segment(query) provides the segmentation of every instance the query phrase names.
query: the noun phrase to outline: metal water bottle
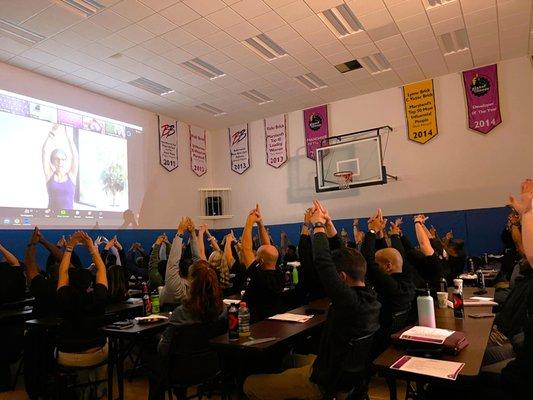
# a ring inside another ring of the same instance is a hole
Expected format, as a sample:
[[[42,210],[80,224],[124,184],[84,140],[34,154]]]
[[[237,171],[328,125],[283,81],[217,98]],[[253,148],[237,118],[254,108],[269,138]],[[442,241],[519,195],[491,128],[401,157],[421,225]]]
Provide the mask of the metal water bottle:
[[[439,291],[442,292],[447,292],[448,288],[447,284],[446,279],[441,277],[439,281]]]
[[[484,274],[480,267],[476,272],[477,278],[477,285],[479,289],[483,290],[486,288]]]
[[[146,316],[152,314],[152,305],[148,289],[148,286],[146,282],[143,282],[142,287],[143,310],[143,315]]]

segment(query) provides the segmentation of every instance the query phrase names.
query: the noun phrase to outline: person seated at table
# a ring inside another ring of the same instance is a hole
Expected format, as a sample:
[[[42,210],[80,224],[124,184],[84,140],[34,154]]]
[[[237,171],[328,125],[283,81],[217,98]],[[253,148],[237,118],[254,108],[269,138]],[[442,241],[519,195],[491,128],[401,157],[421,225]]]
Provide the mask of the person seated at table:
[[[126,254],[126,266],[128,270],[130,275],[144,280],[148,280],[149,274],[148,265],[149,261],[149,257],[144,250],[142,246],[139,242],[134,242]]]
[[[108,304],[114,304],[123,302],[129,298],[129,294],[128,293],[129,289],[128,276],[126,269],[122,266],[118,265],[112,265],[107,268],[106,272],[108,281]]]
[[[60,315],[63,319],[58,330],[57,341],[58,354],[56,359],[60,365],[71,367],[87,367],[99,364],[107,359],[108,348],[105,336],[100,330],[104,318],[106,301],[108,296],[108,284],[105,265],[98,252],[93,240],[84,231],[77,231],[69,239],[59,269],[59,277],[57,287],[57,301]],[[89,252],[96,267],[96,275],[95,284],[92,286],[92,275],[87,269],[69,268],[72,249],[79,244],[85,246]],[[105,372],[101,368],[97,372],[98,379],[102,379]]]
[[[191,266],[189,271],[190,289],[190,295],[183,303],[174,310],[169,320],[169,325],[162,334],[157,347],[158,356],[152,367],[152,373],[150,379],[149,400],[163,399],[165,392],[165,383],[167,378],[169,358],[173,349],[172,343],[175,338],[179,337],[180,330],[195,324],[206,324],[206,330],[210,323],[220,320],[224,327],[224,332],[226,327],[225,318],[225,309],[222,299],[220,286],[215,272],[205,260],[195,261]],[[205,335],[205,337],[211,337],[224,333],[219,331],[214,331]]]
[[[165,275],[162,276],[160,270],[159,250],[166,237],[165,235],[160,235],[157,239],[152,250],[150,257],[150,290],[157,290],[159,286],[163,286],[160,292],[160,304],[163,310],[170,310],[179,305],[188,297],[190,283],[186,276],[184,277],[180,275],[180,269],[179,260],[180,262],[183,246],[183,237],[187,231],[187,227],[190,223],[189,217],[180,219],[176,234],[173,240],[168,259],[166,262]]]
[[[365,234],[361,250],[367,264],[367,280],[374,288],[378,294],[378,299],[381,304],[380,317],[380,333],[377,339],[377,346],[381,351],[388,345],[390,336],[394,318],[400,313],[406,313],[406,321],[415,298],[415,287],[411,274],[403,270],[403,259],[400,251],[394,248],[386,248],[375,251],[376,232],[383,230],[386,223],[379,209],[375,216],[368,221],[368,232]],[[389,234],[392,243],[395,236],[399,234],[399,225],[392,222]],[[403,328],[400,326],[395,329]]]
[[[271,245],[268,233],[263,222],[258,204],[255,209],[251,210],[246,221],[242,237],[242,262],[246,269],[246,281],[244,287],[245,292],[241,299],[247,303],[249,309],[252,323],[259,321],[281,312],[282,304],[282,294],[284,286],[284,274],[277,266],[277,262],[279,253],[275,246]],[[252,230],[255,223],[258,226],[261,245],[257,250],[254,256],[252,238]]]
[[[2,260],[0,260],[0,305],[6,303],[18,301],[25,297],[26,284],[24,274],[24,268],[20,263],[17,257],[14,255],[0,243],[0,255],[2,256]]]
[[[293,356],[293,367],[279,374],[252,375],[247,378],[244,384],[244,391],[250,400],[263,399],[267,400],[282,399],[321,399],[326,395],[335,395],[336,384],[346,380],[355,385],[345,373],[351,366],[346,357],[352,340],[373,335],[379,328],[379,314],[380,306],[375,292],[365,285],[366,263],[362,255],[356,250],[342,246],[335,251],[330,250],[326,228],[326,209],[315,200],[310,221],[314,224],[313,241],[313,249],[314,263],[326,292],[332,303],[329,309],[317,355]],[[357,358],[356,353],[350,356]]]

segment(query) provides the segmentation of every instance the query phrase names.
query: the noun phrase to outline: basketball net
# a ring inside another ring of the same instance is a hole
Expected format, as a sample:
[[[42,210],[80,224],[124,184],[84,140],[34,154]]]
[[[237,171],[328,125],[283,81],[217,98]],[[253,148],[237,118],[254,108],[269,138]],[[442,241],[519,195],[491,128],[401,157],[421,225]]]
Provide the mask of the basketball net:
[[[333,175],[337,178],[337,182],[339,186],[339,189],[342,190],[349,189],[352,182],[353,172],[349,171],[339,171]]]

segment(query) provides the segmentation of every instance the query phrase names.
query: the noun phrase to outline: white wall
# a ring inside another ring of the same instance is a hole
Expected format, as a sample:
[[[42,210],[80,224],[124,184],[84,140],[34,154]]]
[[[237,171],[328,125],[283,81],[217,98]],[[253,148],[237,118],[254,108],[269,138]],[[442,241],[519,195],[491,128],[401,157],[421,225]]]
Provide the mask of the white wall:
[[[527,57],[501,62],[498,67],[501,108],[503,123],[485,135],[468,130],[464,92],[461,75],[454,73],[435,79],[435,87],[439,135],[423,146],[407,139],[405,116],[400,88],[390,89],[329,104],[330,136],[386,125],[392,126],[396,131],[390,134],[384,162],[390,174],[399,175],[400,181],[382,185],[339,192],[316,194],[314,188],[315,163],[305,157],[303,119],[302,111],[288,113],[290,159],[286,165],[277,170],[266,165],[265,157],[263,120],[250,122],[251,168],[241,176],[230,170],[227,130],[217,130],[211,136],[210,147],[214,148],[212,162],[216,167],[215,184],[232,188],[233,219],[217,221],[216,228],[242,226],[247,213],[257,201],[261,203],[266,221],[271,224],[300,221],[304,210],[314,198],[323,199],[335,218],[361,217],[370,215],[378,206],[383,208],[385,213],[398,214],[420,211],[440,211],[501,206],[505,204],[508,194],[516,192],[522,179],[533,174],[533,158],[531,152],[533,148],[533,69]]]
[[[179,168],[168,174],[159,164],[158,150],[157,117],[154,113],[62,82],[0,62],[0,88],[6,90],[126,122],[142,126],[145,133],[131,144],[128,149],[130,180],[133,179],[132,188],[136,189],[132,208],[136,213],[140,211],[141,228],[175,228],[178,216],[184,215],[196,216],[199,212],[198,197],[198,187],[208,186],[212,180],[212,157],[208,154],[209,172],[199,179],[190,169],[188,126],[181,122],[178,127],[179,141]],[[208,136],[208,149],[213,147]],[[10,172],[1,170],[1,174]]]

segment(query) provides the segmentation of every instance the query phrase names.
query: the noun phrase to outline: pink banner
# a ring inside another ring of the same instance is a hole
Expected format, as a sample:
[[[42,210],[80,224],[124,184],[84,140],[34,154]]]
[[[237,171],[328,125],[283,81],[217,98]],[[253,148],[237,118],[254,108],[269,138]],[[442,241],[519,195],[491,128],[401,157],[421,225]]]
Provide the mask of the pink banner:
[[[314,160],[316,159],[316,149],[320,147],[321,140],[328,137],[328,128],[327,105],[320,106],[304,110],[304,123],[307,153],[307,157]]]
[[[286,162],[288,157],[287,152],[287,134],[286,119],[284,114],[272,117],[265,118],[264,122],[265,128],[265,136],[266,156],[267,164],[275,168],[278,168]]]
[[[468,110],[469,128],[485,134],[501,123],[501,118],[499,100],[497,69],[497,64],[487,66],[478,68],[463,72],[463,76]]]
[[[190,146],[191,168],[194,173],[198,176],[204,175],[207,171],[207,152],[206,133],[205,129],[194,126],[189,126]]]

